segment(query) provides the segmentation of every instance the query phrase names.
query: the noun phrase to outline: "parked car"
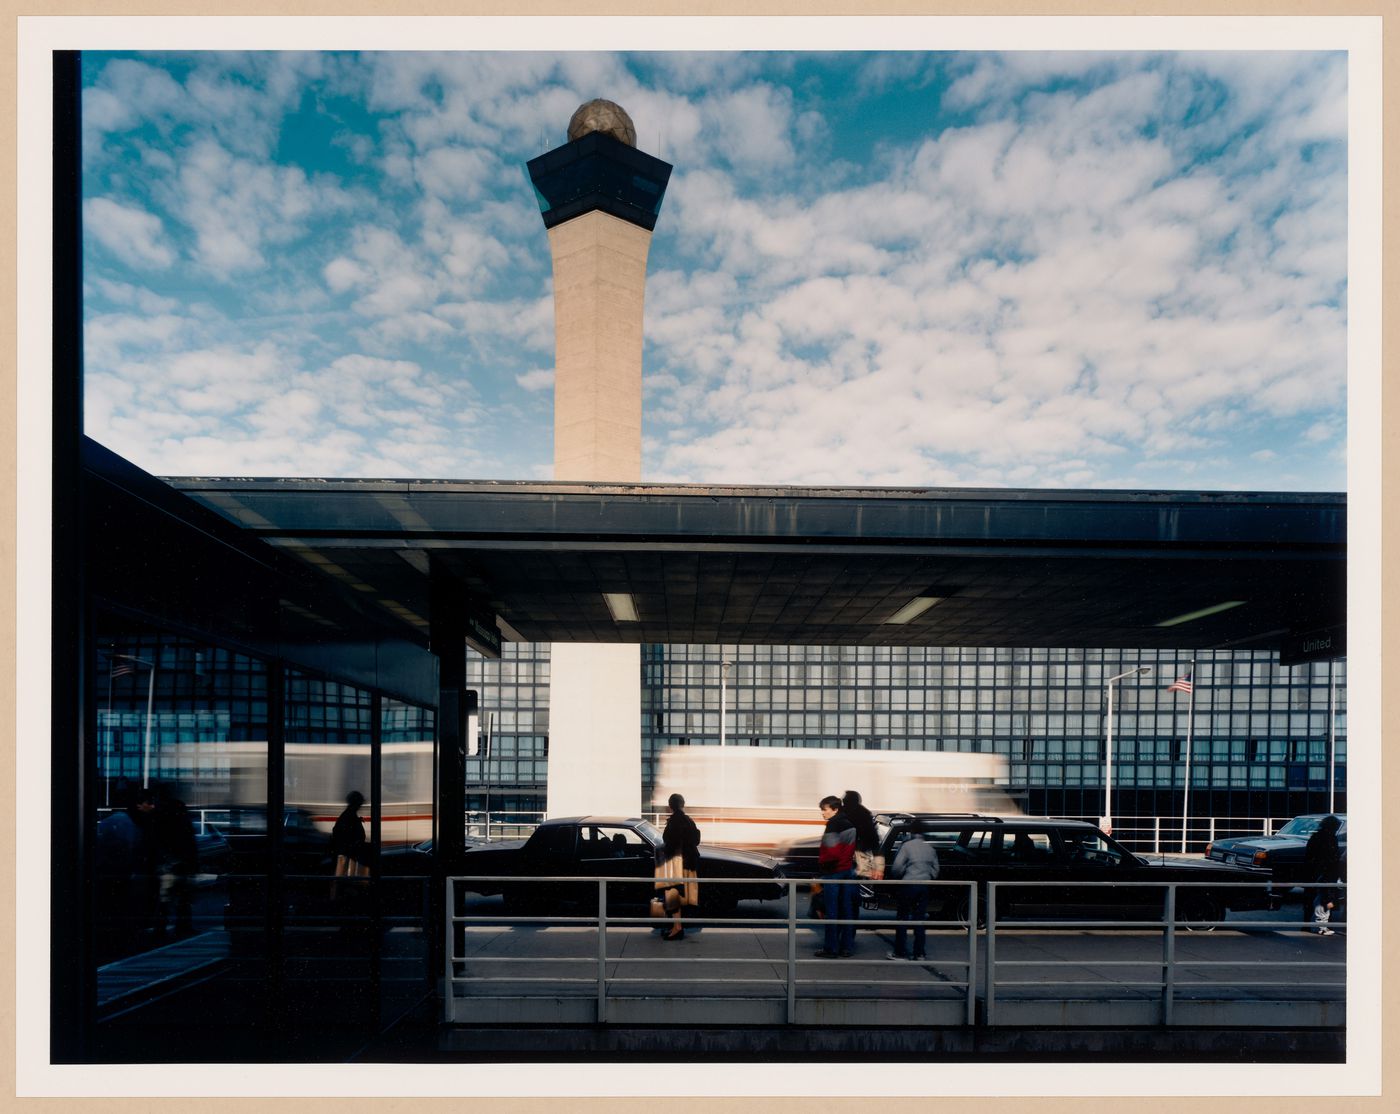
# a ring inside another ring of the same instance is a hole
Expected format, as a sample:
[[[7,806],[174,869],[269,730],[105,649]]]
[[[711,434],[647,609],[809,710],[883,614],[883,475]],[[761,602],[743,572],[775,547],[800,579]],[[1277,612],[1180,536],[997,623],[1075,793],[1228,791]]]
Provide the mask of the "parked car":
[[[330,834],[317,828],[311,813],[302,808],[285,808],[281,835],[283,859],[288,873],[322,873],[329,862],[330,850]],[[231,811],[228,822],[224,827],[224,835],[232,855],[231,871],[239,873],[260,873],[266,871],[268,848],[267,814],[265,809],[245,808]]]
[[[452,873],[472,876],[579,877],[636,877],[637,884],[615,883],[608,887],[609,908],[624,911],[643,910],[654,894],[654,869],[663,834],[648,821],[633,817],[585,816],[545,820],[529,838],[468,847],[460,865],[452,865]],[[782,895],[782,864],[768,855],[702,844],[698,872],[701,915],[728,914],[743,899],[770,899]],[[596,907],[597,883],[496,882],[488,880],[469,882],[468,889],[483,894],[502,894],[508,910],[526,915],[571,906]],[[705,879],[767,879],[771,884],[709,882]]]
[[[881,851],[890,865],[904,840],[917,830],[936,850],[940,864],[939,881],[978,882],[978,908],[985,914],[988,882],[1033,882],[1038,884],[997,889],[997,920],[1075,918],[1148,920],[1159,919],[1164,908],[1164,889],[1151,886],[1121,886],[1114,883],[1210,882],[1210,888],[1192,886],[1178,890],[1177,918],[1191,927],[1211,927],[1229,910],[1273,908],[1277,903],[1258,883],[1270,881],[1266,871],[1199,860],[1150,859],[1132,853],[1090,823],[1071,820],[955,814],[898,814],[887,818]],[[967,921],[968,892],[964,887],[934,887],[929,918]],[[784,868],[792,876],[815,876],[818,839],[790,843],[783,853]],[[879,905],[894,906],[897,887],[876,883],[870,887]]]
[[[227,873],[230,867],[232,853],[228,841],[218,829],[207,825],[203,831],[197,831],[194,837],[197,860],[196,874],[219,876]]]
[[[1273,882],[1296,884],[1311,881],[1305,862],[1305,850],[1308,839],[1328,813],[1300,815],[1291,819],[1272,835],[1247,836],[1218,839],[1207,845],[1204,857],[1216,862],[1237,864],[1269,870]],[[1337,835],[1342,857],[1342,872],[1345,877],[1345,860],[1347,844],[1347,819],[1345,814],[1336,814],[1340,824]]]

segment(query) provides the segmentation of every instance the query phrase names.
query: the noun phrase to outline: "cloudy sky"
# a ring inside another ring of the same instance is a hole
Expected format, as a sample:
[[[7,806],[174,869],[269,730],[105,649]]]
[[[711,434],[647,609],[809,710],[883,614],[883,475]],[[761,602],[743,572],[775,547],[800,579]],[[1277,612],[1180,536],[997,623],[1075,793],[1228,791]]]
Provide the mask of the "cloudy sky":
[[[553,333],[549,249],[523,162],[564,142],[568,117],[581,101],[606,95],[632,114],[642,149],[676,164],[651,247],[646,309],[644,479],[700,482],[1345,490],[1347,57],[1341,52],[1037,53],[86,53],[83,58],[87,432],[153,473],[536,479],[550,477]]]

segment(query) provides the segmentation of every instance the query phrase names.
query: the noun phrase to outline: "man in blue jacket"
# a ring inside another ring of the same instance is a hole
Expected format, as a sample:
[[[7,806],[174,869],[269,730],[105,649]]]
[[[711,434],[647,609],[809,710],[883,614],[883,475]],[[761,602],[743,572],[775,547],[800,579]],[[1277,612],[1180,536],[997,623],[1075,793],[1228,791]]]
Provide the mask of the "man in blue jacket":
[[[833,922],[853,920],[857,886],[853,884],[831,884],[855,878],[854,855],[856,843],[856,827],[841,811],[841,800],[833,795],[821,799],[819,809],[826,822],[818,853],[818,872],[823,884],[822,889],[824,917],[826,923],[824,947],[814,954],[820,958],[847,957],[853,955],[855,924],[837,924]]]

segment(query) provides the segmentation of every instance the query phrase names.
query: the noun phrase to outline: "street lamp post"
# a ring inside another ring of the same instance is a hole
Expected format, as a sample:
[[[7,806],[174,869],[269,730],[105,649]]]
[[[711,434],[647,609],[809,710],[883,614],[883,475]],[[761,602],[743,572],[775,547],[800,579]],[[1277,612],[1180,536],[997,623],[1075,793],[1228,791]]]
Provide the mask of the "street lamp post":
[[[1112,784],[1113,732],[1113,685],[1125,677],[1152,672],[1149,666],[1139,666],[1111,677],[1105,683],[1107,700],[1105,762],[1104,813],[1100,821],[1100,827],[1109,835],[1112,831],[1112,807],[1111,802]]]
[[[720,739],[720,746],[724,748],[726,741],[726,713],[727,677],[732,666],[732,661],[722,660],[721,682],[720,719],[719,725]]]
[[[727,805],[727,773],[724,755],[724,749],[726,742],[726,718],[727,678],[733,662],[723,658],[721,664],[720,736],[721,758],[721,799],[719,805],[722,810]]]

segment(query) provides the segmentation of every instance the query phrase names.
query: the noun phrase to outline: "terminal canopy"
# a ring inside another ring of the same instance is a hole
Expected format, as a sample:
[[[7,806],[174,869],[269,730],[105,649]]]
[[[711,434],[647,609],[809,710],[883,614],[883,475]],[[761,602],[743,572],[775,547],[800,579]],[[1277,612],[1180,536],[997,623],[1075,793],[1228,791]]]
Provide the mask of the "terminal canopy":
[[[862,489],[582,483],[245,479],[171,479],[172,487],[268,543],[298,556],[404,627],[425,637],[431,621],[431,575],[447,576],[508,640],[673,643],[1280,648],[1296,632],[1339,626],[1345,619],[1346,499],[1340,494],[946,489]]]

